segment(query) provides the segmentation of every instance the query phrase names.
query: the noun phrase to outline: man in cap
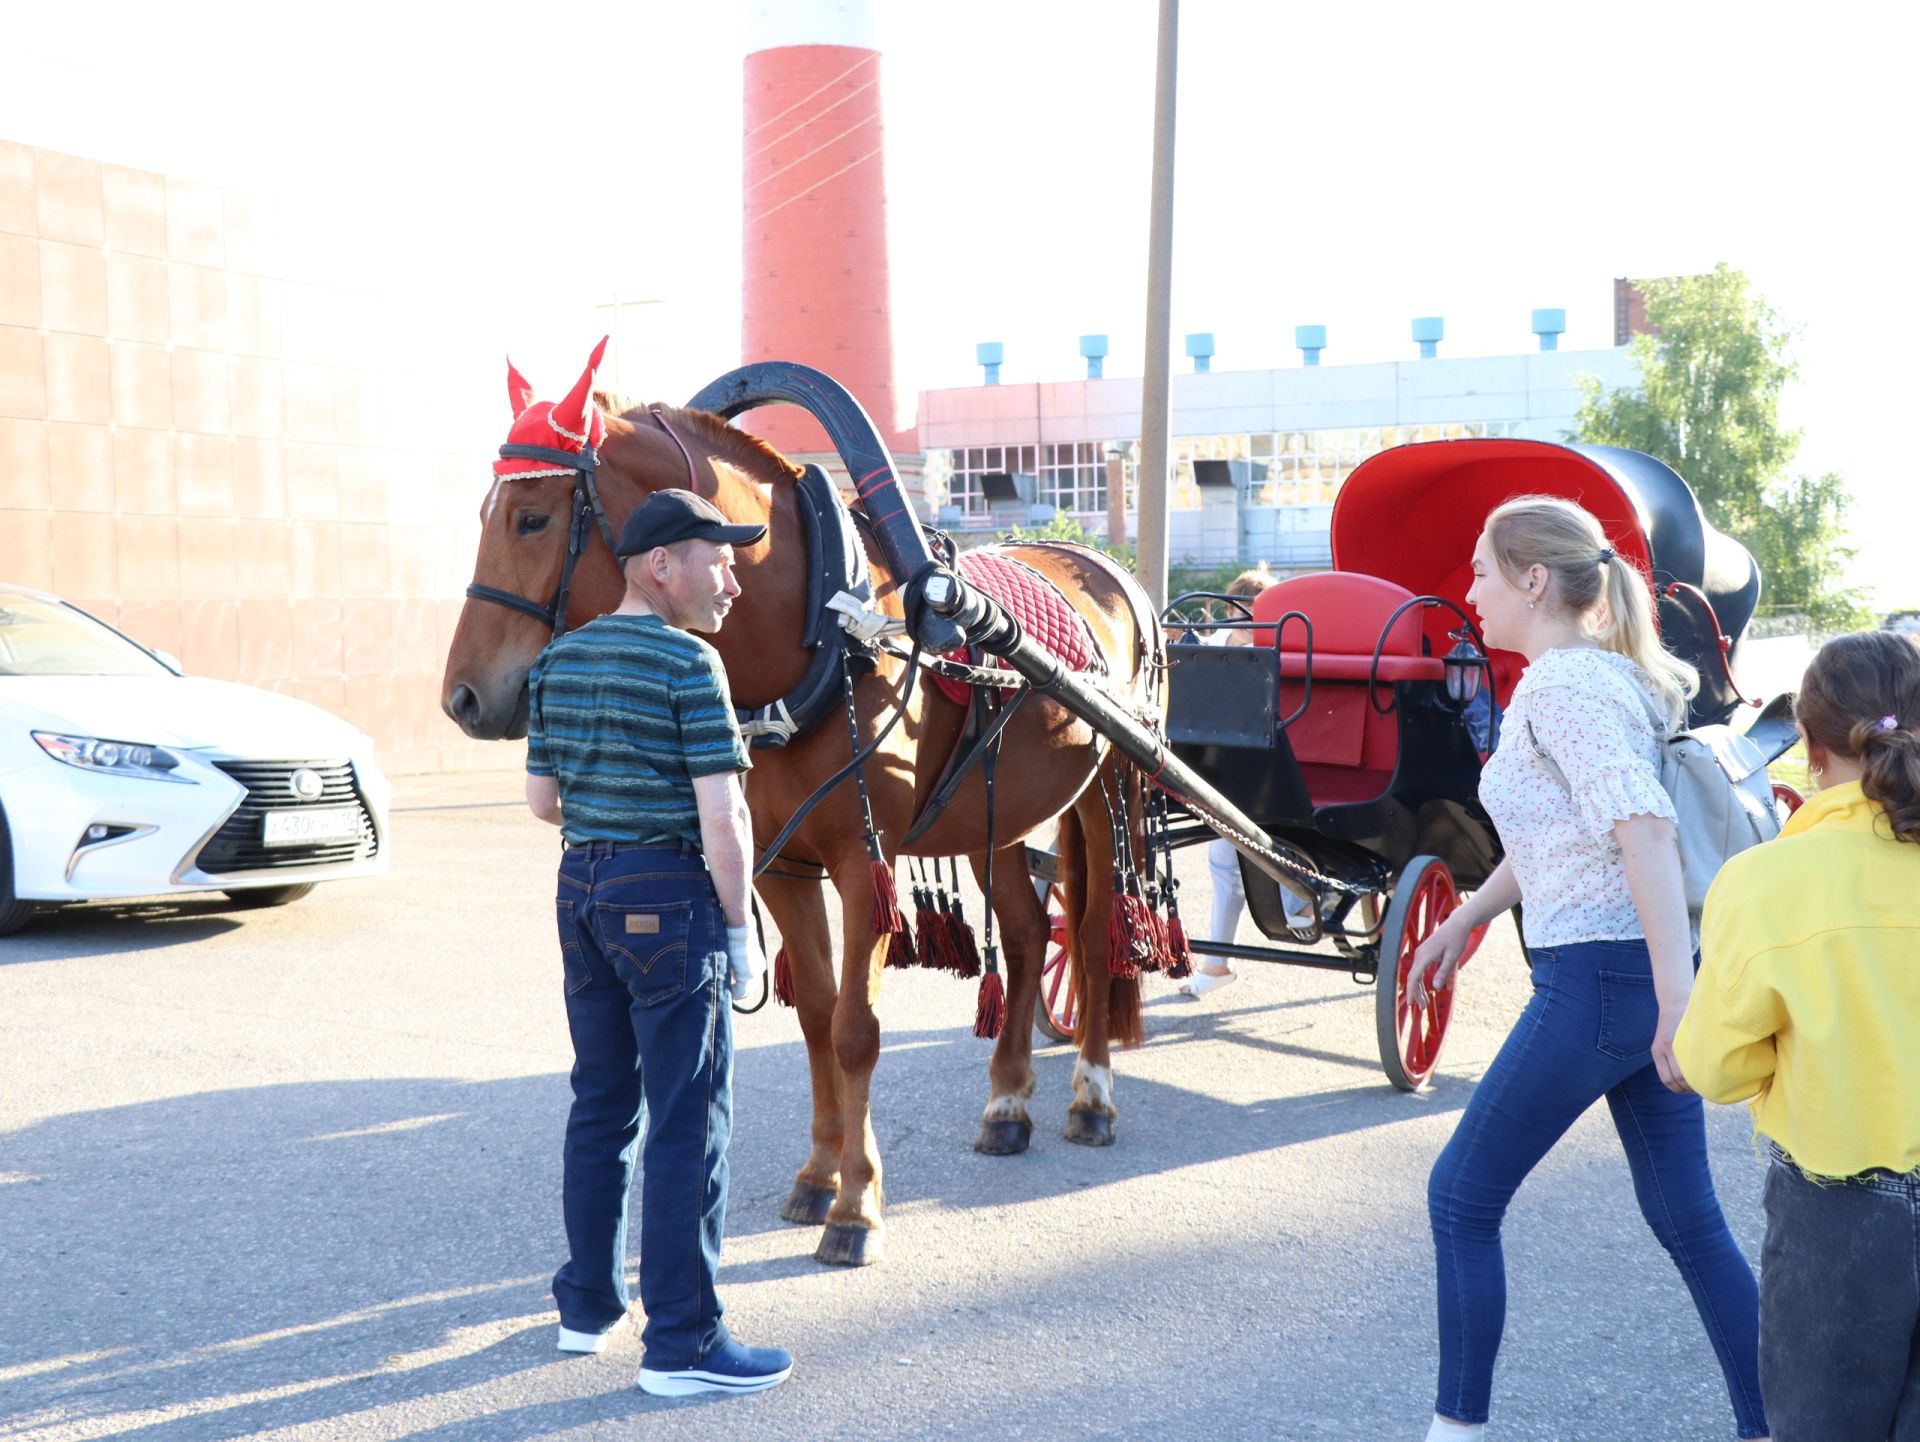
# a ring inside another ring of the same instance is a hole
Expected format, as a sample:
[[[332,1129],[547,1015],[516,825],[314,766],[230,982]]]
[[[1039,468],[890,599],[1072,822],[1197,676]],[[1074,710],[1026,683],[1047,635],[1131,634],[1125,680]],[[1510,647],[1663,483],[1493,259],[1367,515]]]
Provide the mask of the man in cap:
[[[636,1140],[646,1117],[640,1221],[640,1298],[645,1317],[639,1387],[654,1395],[758,1391],[785,1381],[793,1363],[785,1350],[743,1347],[724,1328],[714,1278],[724,1233],[731,1112],[732,1029],[727,992],[743,997],[764,973],[765,962],[747,925],[752,834],[739,775],[750,767],[719,655],[694,632],[718,633],[739,590],[732,547],[760,542],[765,525],[733,525],[715,506],[687,490],[664,490],[651,495],[625,522],[618,549],[627,587],[618,609],[556,639],[531,670],[526,796],[534,815],[563,828],[557,911],[568,1019],[576,1057],[564,1152],[563,1207],[570,1257],[554,1278],[561,1351],[597,1353],[628,1314],[625,1267],[627,1209]]]

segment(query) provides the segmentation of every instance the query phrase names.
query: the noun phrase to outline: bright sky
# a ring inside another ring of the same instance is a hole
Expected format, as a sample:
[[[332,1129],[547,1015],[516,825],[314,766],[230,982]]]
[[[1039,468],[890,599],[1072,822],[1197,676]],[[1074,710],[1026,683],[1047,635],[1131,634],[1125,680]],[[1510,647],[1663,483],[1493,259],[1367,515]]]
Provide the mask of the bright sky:
[[[1790,418],[1806,430],[1802,468],[1842,470],[1853,488],[1861,574],[1888,604],[1920,605],[1920,576],[1908,558],[1920,511],[1900,424],[1914,390],[1898,361],[1917,318],[1909,203],[1916,136],[1907,70],[1920,30],[1913,7],[1661,3],[1457,5],[1187,0],[1182,16],[1173,333],[1212,330],[1221,370],[1296,364],[1295,323],[1329,326],[1328,364],[1412,357],[1411,317],[1444,315],[1447,355],[1526,350],[1531,308],[1565,306],[1569,349],[1611,344],[1611,277],[1694,273],[1723,259],[1746,270],[1799,333]],[[490,363],[506,347],[543,389],[571,381],[614,299],[662,303],[629,309],[620,384],[632,393],[677,401],[739,359],[741,37],[731,0],[525,6],[113,4],[74,8],[0,0],[9,47],[0,136],[193,177],[333,198],[340,216],[382,230],[416,282],[461,301]],[[976,382],[975,341],[1006,342],[1006,381],[1078,376],[1077,335],[1111,334],[1110,377],[1140,373],[1155,20],[1154,0],[875,0],[883,46],[896,337],[906,392]]]

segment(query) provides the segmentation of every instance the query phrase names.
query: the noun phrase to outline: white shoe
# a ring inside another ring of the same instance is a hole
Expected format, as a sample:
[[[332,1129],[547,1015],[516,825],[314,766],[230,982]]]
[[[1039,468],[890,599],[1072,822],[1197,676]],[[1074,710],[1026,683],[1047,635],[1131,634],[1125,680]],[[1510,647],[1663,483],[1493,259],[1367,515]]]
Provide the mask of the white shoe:
[[[627,1318],[623,1316],[601,1333],[578,1331],[562,1326],[557,1329],[557,1350],[562,1353],[588,1355],[595,1355],[604,1351],[610,1338],[625,1324]]]
[[[1196,968],[1188,977],[1180,981],[1177,988],[1181,995],[1198,997],[1238,980],[1238,973],[1230,969],[1224,972],[1215,973]]]

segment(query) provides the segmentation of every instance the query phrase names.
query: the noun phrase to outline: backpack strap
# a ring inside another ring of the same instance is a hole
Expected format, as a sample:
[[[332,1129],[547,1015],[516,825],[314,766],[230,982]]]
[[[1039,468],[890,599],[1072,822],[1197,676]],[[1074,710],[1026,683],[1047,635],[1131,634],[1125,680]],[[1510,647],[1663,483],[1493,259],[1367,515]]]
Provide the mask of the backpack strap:
[[[1642,707],[1656,740],[1663,748],[1674,733],[1666,717],[1662,715],[1653,699],[1636,683],[1629,680],[1627,684]],[[1528,739],[1535,754],[1543,763],[1564,792],[1571,797],[1571,788],[1561,767],[1539,742],[1530,718],[1525,722]]]

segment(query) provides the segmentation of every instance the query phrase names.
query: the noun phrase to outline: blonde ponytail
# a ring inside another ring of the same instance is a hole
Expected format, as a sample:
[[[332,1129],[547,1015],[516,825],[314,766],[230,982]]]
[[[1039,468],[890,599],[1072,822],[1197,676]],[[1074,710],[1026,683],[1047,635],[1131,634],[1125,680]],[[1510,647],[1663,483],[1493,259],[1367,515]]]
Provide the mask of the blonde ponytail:
[[[1671,725],[1683,724],[1689,698],[1699,690],[1696,669],[1665,650],[1657,632],[1650,581],[1630,560],[1614,551],[1596,517],[1573,502],[1550,496],[1521,496],[1503,503],[1488,516],[1486,528],[1495,559],[1509,583],[1519,587],[1531,566],[1541,565],[1550,576],[1549,600],[1577,621],[1584,633],[1605,648],[1631,659],[1646,675]]]

